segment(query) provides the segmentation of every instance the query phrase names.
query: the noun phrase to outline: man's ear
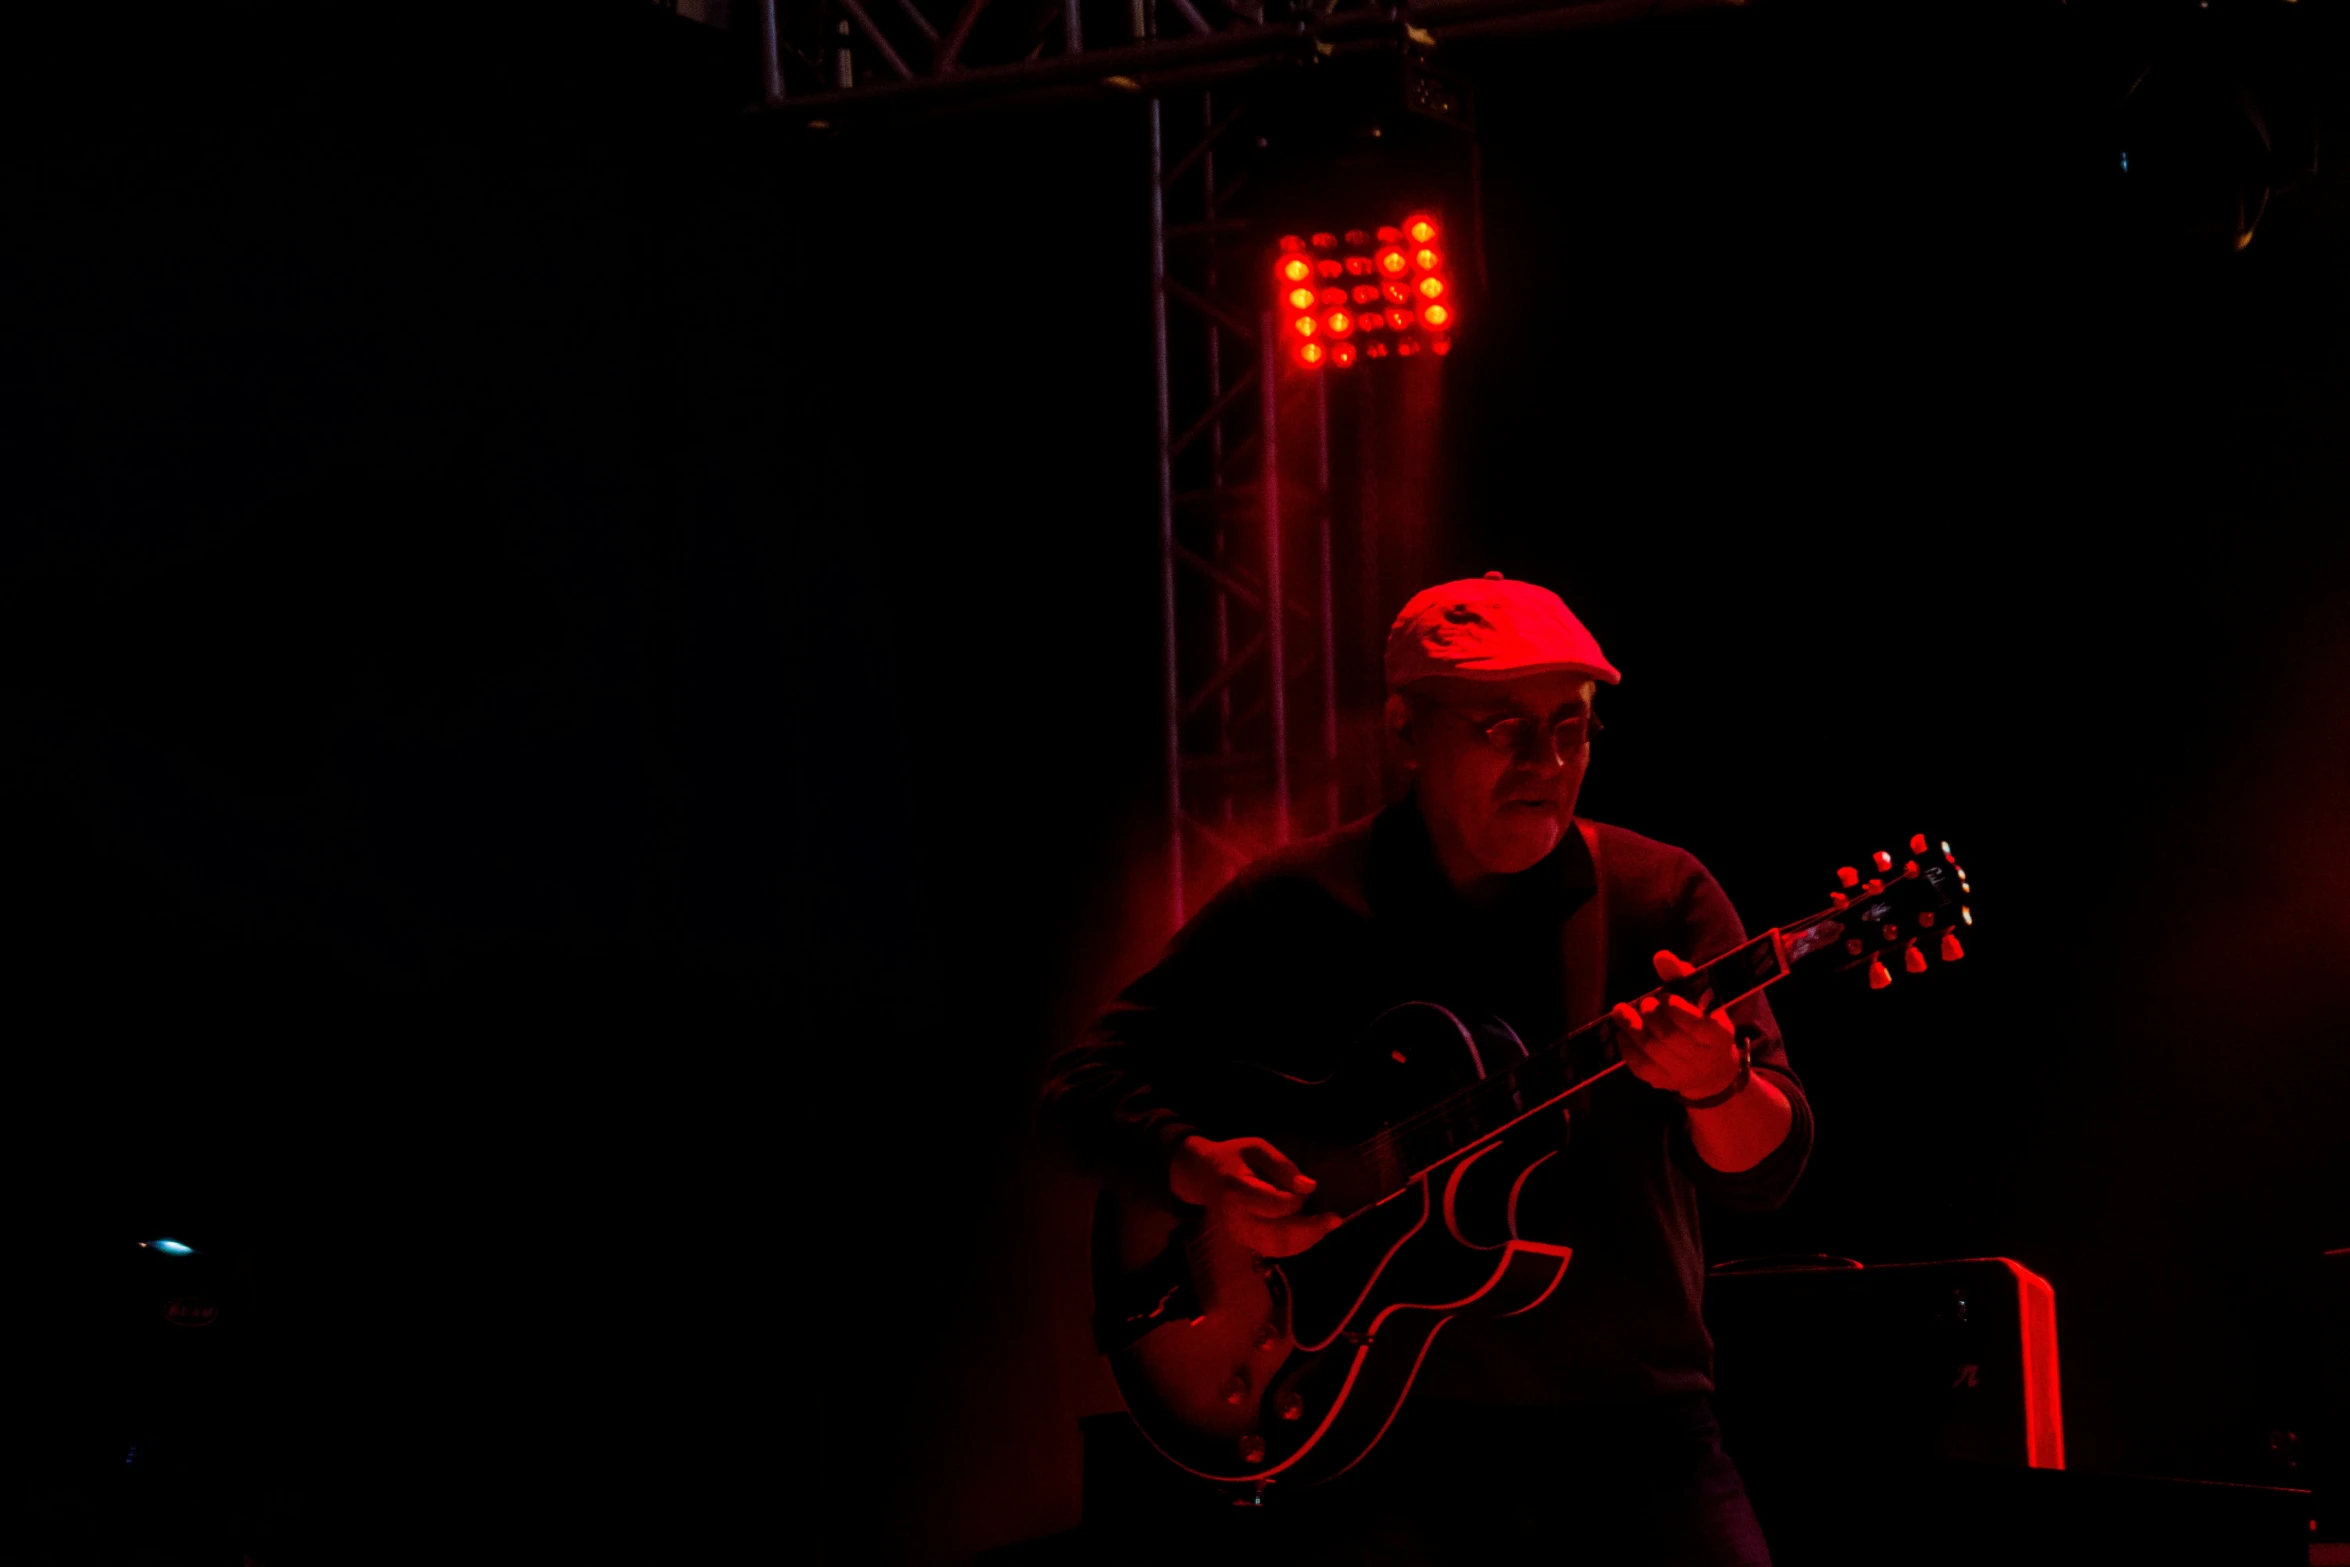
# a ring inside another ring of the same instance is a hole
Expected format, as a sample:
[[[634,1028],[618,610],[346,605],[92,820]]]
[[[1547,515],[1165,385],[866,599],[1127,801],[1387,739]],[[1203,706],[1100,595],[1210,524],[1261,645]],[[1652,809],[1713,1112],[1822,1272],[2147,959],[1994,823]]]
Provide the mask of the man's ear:
[[[1394,758],[1407,771],[1415,769],[1418,763],[1413,707],[1401,693],[1390,693],[1387,697],[1383,716],[1387,742]]]

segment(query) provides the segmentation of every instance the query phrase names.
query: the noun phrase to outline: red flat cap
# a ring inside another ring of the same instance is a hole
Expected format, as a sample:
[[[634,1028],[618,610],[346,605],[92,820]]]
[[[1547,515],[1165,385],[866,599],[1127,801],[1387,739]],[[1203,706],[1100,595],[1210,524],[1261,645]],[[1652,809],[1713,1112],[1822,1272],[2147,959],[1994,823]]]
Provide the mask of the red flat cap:
[[[1385,674],[1390,689],[1400,690],[1416,682],[1438,676],[1498,680],[1536,673],[1579,672],[1611,685],[1620,683],[1619,671],[1607,661],[1594,637],[1554,592],[1531,583],[1506,579],[1497,571],[1480,578],[1447,582],[1420,591],[1407,602],[1392,625],[1385,652]]]

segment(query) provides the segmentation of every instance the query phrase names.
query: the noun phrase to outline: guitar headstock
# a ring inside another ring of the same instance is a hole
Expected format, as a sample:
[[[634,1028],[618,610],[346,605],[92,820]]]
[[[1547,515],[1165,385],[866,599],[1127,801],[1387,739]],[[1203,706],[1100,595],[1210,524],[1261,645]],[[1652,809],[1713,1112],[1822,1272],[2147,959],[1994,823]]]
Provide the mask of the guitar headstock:
[[[1829,907],[1781,929],[1788,969],[1866,969],[1871,989],[1887,989],[1896,971],[1922,975],[1933,961],[1954,962],[1964,958],[1963,932],[1973,924],[1971,883],[1949,844],[1918,834],[1908,841],[1906,855],[1880,850],[1864,865],[1839,868]]]

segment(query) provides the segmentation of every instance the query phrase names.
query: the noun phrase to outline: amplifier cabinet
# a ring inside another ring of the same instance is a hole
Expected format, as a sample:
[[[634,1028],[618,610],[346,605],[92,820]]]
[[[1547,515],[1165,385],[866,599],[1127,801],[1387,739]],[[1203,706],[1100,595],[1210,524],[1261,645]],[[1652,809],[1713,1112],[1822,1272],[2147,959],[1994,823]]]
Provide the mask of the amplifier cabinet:
[[[1868,1266],[1802,1266],[1713,1273],[1706,1280],[1705,1315],[1716,1344],[1716,1405],[1739,1460],[1794,1464],[1946,1460],[2061,1470],[2064,1459],[2053,1293],[2047,1281],[2007,1258]]]

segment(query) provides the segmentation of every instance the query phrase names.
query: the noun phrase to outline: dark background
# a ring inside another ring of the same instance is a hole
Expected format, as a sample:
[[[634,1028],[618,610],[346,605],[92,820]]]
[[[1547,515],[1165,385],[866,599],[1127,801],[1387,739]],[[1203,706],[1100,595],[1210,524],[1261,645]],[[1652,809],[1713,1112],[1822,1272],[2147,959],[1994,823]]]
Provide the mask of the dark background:
[[[39,1397],[20,1405],[26,1525],[56,1560],[101,1559],[125,1506],[104,1445],[175,1365],[89,1305],[137,1293],[120,1248],[168,1232],[235,1261],[244,1361],[170,1405],[183,1428],[237,1430],[270,1486],[263,1560],[340,1559],[423,1539],[445,1555],[692,1548],[755,1534],[786,1550],[940,1560],[1072,1520],[1075,1413],[1101,1404],[1072,1266],[1084,1199],[1033,1147],[1026,1113],[1037,1064],[1155,946],[1156,634],[1141,120],[1129,104],[807,138],[745,120],[748,55],[726,34],[624,3],[541,8],[95,7],[7,24],[7,528],[0,563],[14,1140]],[[2135,58],[2219,49],[2183,11],[1851,7],[1783,0],[1736,15],[1458,52],[1480,90],[1492,289],[1447,381],[1440,569],[1504,569],[1560,588],[1627,671],[1586,799],[1592,813],[1695,849],[1756,923],[1803,907],[1832,866],[1919,829],[1955,840],[1982,894],[1969,966],[1889,994],[1789,993],[1781,1010],[1822,1127],[1815,1166],[1784,1213],[1715,1229],[1716,1254],[1825,1250],[1875,1261],[2008,1254],[2055,1283],[2075,1466],[2291,1484],[2271,1437],[2308,1417],[2314,1253],[2346,1243],[2340,867],[2350,855],[2350,611],[2341,523],[2350,494],[2350,189],[2331,163],[2278,199],[2241,255],[2162,240],[2114,189],[2111,108]],[[2300,0],[2294,35],[2249,46],[2280,102],[2340,103],[2338,12]]]

